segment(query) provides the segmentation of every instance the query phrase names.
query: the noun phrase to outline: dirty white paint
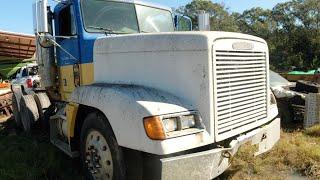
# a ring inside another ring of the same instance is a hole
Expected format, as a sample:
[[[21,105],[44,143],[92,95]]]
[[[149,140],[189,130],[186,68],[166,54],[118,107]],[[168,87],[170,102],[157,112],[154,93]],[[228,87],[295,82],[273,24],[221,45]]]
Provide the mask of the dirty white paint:
[[[160,34],[154,34],[130,35],[96,40],[94,51],[94,77],[96,82],[101,83],[130,84],[140,85],[157,89],[174,94],[189,103],[193,105],[198,109],[205,120],[205,124],[209,133],[214,125],[209,122],[209,113],[213,106],[210,105],[210,100],[212,96],[210,89],[211,69],[210,62],[211,51],[209,47],[208,38],[205,34],[173,33],[162,33]]]
[[[153,141],[148,138],[145,132],[143,124],[143,118],[155,115],[160,115],[183,112],[195,109],[194,107],[183,100],[171,94],[158,90],[140,86],[125,85],[105,84],[96,84],[94,85],[80,87],[75,90],[70,97],[70,101],[81,104],[97,108],[105,114],[109,121],[112,127],[119,145],[125,147],[150,153],[162,155],[176,152],[205,145],[210,142],[207,132],[194,135],[185,136],[180,138],[175,138],[162,141]]]
[[[268,60],[268,48],[264,40],[253,36],[235,33],[217,32],[177,32],[173,33],[138,34],[126,35],[98,39],[95,43],[94,50],[94,75],[95,83],[106,85],[80,87],[72,94],[71,101],[95,107],[105,113],[113,128],[118,142],[122,146],[155,154],[168,154],[194,148],[215,142],[215,121],[214,109],[216,105],[214,101],[214,70],[213,51],[217,49],[221,50],[232,50],[233,43],[243,41],[254,44],[252,51],[258,50],[265,52]],[[163,141],[151,141],[146,135],[143,127],[142,118],[148,116],[182,112],[189,110],[195,110],[199,111],[206,128],[204,133],[176,138]],[[260,126],[261,122],[242,129],[238,134]],[[262,123],[266,123],[273,119],[270,115]],[[135,86],[124,86],[115,84],[126,84]],[[215,46],[215,42],[219,42],[219,47]],[[268,103],[270,98],[267,94]]]
[[[257,145],[259,148],[255,155],[261,154],[271,149],[278,141],[280,137],[280,119],[276,119],[264,127],[263,127],[242,135],[236,138],[229,144],[228,148],[218,148],[214,149],[191,154],[182,155],[163,159],[161,160],[162,164],[162,179],[167,180],[175,179],[184,180],[203,180],[212,179],[223,173],[230,165],[231,161],[227,158],[222,156],[222,153],[229,152],[231,156],[234,156],[241,146],[246,143],[251,142],[252,145]]]

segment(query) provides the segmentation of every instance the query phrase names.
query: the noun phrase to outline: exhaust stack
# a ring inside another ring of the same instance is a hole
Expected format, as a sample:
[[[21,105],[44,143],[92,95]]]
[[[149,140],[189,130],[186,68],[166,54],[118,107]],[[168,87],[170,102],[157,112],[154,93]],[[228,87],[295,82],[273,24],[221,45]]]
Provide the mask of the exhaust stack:
[[[199,11],[198,17],[199,31],[210,31],[210,17],[209,13],[207,13],[204,11]]]

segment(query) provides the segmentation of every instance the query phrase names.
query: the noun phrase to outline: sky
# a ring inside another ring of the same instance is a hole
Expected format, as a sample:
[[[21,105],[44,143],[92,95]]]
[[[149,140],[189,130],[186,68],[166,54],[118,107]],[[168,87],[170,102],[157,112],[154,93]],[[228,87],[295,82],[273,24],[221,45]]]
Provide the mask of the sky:
[[[0,8],[0,30],[3,31],[19,32],[20,33],[32,34],[33,21],[32,18],[32,4],[35,0],[2,0]],[[212,0],[213,2],[224,3],[227,8],[229,8],[229,11],[243,12],[244,10],[249,9],[253,7],[271,8],[278,3],[284,2],[289,0]],[[152,2],[171,7],[180,7],[192,1],[190,0],[144,0],[147,1]]]

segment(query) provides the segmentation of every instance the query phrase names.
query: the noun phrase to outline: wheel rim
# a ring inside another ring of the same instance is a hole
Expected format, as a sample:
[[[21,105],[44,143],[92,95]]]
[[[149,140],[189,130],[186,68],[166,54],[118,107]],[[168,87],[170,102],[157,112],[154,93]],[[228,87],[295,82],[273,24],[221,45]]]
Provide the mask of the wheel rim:
[[[112,179],[113,177],[113,166],[112,155],[108,144],[107,141],[101,133],[95,130],[91,130],[88,135],[86,139],[85,154],[85,163],[88,170],[91,174],[94,179]]]

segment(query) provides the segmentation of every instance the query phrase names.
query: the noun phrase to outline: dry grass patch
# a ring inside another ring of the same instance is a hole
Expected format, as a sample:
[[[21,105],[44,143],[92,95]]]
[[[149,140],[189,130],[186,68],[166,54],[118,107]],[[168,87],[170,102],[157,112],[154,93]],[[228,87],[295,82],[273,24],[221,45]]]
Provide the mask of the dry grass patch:
[[[320,139],[320,125],[316,126],[315,126],[306,130],[305,133],[307,135],[315,137],[319,137]]]
[[[291,179],[296,178],[307,179],[320,179],[320,125],[306,130],[282,131],[281,135],[281,139],[273,150],[263,155],[257,157],[253,157],[254,149],[252,146],[246,146],[242,147],[233,161],[231,167],[220,179]]]

